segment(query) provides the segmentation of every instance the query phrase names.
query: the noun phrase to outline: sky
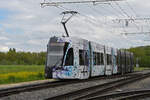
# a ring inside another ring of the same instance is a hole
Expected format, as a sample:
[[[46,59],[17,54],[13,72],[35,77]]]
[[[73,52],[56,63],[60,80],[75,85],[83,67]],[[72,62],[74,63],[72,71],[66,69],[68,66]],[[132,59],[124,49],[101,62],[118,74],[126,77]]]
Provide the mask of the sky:
[[[80,4],[62,5],[58,7],[48,6],[41,9],[40,4],[44,0],[1,0],[0,3],[0,51],[7,52],[11,48],[16,48],[17,51],[26,51],[37,52],[46,51],[47,44],[51,36],[61,36],[65,33],[63,27],[60,22],[62,18],[61,12],[68,10],[72,10],[80,13],[76,15],[66,24],[69,32],[70,36],[73,36],[86,39],[90,41],[94,41],[98,43],[116,48],[129,48],[139,46],[150,45],[150,34],[144,35],[143,34],[137,35],[127,35],[121,34],[127,32],[127,33],[138,32],[146,32],[150,31],[149,27],[150,25],[150,21],[130,21],[127,26],[125,21],[118,21],[114,19],[123,18],[148,18],[150,15],[150,0],[128,0],[116,2],[108,2],[112,4],[98,4],[94,5],[90,4]],[[63,1],[70,1],[68,0],[63,0]],[[57,0],[58,1],[62,1],[62,0]]]

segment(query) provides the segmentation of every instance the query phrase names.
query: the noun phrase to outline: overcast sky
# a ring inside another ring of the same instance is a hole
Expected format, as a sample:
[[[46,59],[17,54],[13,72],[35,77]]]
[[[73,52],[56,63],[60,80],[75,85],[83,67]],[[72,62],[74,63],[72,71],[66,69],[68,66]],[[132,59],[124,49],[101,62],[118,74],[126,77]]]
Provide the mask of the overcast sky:
[[[78,11],[80,13],[72,18],[67,24],[70,36],[74,36],[83,38],[91,41],[95,41],[99,43],[103,44],[117,48],[128,48],[137,46],[150,45],[150,35],[122,35],[121,33],[127,32],[131,33],[132,32],[150,31],[149,27],[150,23],[149,21],[139,21],[129,22],[129,26],[126,26],[124,21],[118,22],[113,19],[120,18],[127,18],[128,15],[134,18],[150,17],[150,0],[131,0],[123,1],[115,3],[110,1],[111,5],[107,4],[99,4],[94,6],[91,4],[83,4],[63,5],[59,8],[55,7],[50,7],[40,8],[40,4],[44,0],[1,0],[0,5],[0,51],[7,51],[11,48],[15,48],[19,51],[30,51],[35,52],[46,51],[46,46],[48,41],[50,37],[55,35],[60,36],[64,34],[64,30],[60,22],[62,17],[61,12],[67,9]],[[59,0],[57,1],[63,1]]]

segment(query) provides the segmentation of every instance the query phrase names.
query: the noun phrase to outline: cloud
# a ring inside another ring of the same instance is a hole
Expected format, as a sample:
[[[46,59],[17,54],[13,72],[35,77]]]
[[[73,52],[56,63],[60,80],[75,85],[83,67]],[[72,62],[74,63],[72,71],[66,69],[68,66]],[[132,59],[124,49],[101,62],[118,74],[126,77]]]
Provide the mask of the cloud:
[[[10,40],[6,37],[2,37],[4,36],[0,37],[0,40]]]
[[[9,48],[5,46],[0,45],[0,50],[1,52],[5,52],[9,51]]]
[[[64,10],[55,7],[51,7],[41,8],[39,3],[43,0],[2,0],[0,4],[0,9],[4,9],[8,11],[9,14],[6,14],[5,18],[6,19],[1,22],[0,23],[0,41],[1,50],[3,47],[3,51],[7,51],[9,47],[10,48],[17,48],[18,50],[29,51],[46,51],[46,46],[50,37],[54,35],[59,36],[63,35],[64,34],[64,30],[60,22],[61,20],[62,15],[59,14]],[[118,22],[113,22],[112,19],[121,18],[127,18],[125,14],[121,11],[117,5],[113,2],[112,5],[99,5],[95,6],[91,5],[82,5],[84,6],[79,5],[63,6],[65,7],[73,10],[77,10],[80,14],[79,14],[75,16],[66,24],[70,35],[90,40],[91,41],[96,41],[102,44],[115,47],[118,48],[124,48],[124,47],[128,48],[134,46],[144,45],[148,45],[150,41],[143,41],[148,38],[144,35],[142,39],[141,36],[137,35],[133,36],[127,36],[125,37],[119,34],[125,32],[124,29],[128,32],[132,32],[141,31],[139,28],[139,30],[135,27],[134,23],[130,23],[128,27],[124,27],[124,22],[116,23]],[[137,15],[143,16],[147,16],[148,14],[148,10],[150,6],[150,1],[148,0],[130,0],[126,1],[136,10]],[[134,13],[124,1],[120,2],[119,1],[120,6],[127,12],[131,15],[134,16],[136,15]],[[139,22],[138,25],[141,29],[140,25],[144,26],[144,30],[148,31],[149,27],[145,27],[147,25],[146,21],[145,23]],[[2,13],[0,12],[0,14],[4,14]]]

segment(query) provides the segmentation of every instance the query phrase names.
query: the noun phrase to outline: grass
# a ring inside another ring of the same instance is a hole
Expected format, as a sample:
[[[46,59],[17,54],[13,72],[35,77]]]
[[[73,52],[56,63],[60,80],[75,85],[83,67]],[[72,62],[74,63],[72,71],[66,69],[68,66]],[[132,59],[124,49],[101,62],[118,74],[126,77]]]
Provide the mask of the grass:
[[[134,67],[134,71],[141,71],[149,69],[150,71],[150,68],[146,67]]]
[[[41,66],[37,65],[0,65],[0,84],[5,84],[14,83],[23,82],[36,80],[40,80],[44,79],[44,65],[39,65]]]

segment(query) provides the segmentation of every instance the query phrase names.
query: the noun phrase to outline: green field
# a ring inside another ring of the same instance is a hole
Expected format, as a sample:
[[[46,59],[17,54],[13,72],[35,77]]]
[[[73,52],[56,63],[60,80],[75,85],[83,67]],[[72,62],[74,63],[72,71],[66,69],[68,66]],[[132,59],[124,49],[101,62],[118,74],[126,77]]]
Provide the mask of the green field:
[[[0,84],[16,83],[21,82],[31,81],[36,80],[40,80],[44,79],[44,65],[0,65]]]
[[[150,70],[150,68],[146,67],[134,67],[134,71],[141,71],[146,70]]]

